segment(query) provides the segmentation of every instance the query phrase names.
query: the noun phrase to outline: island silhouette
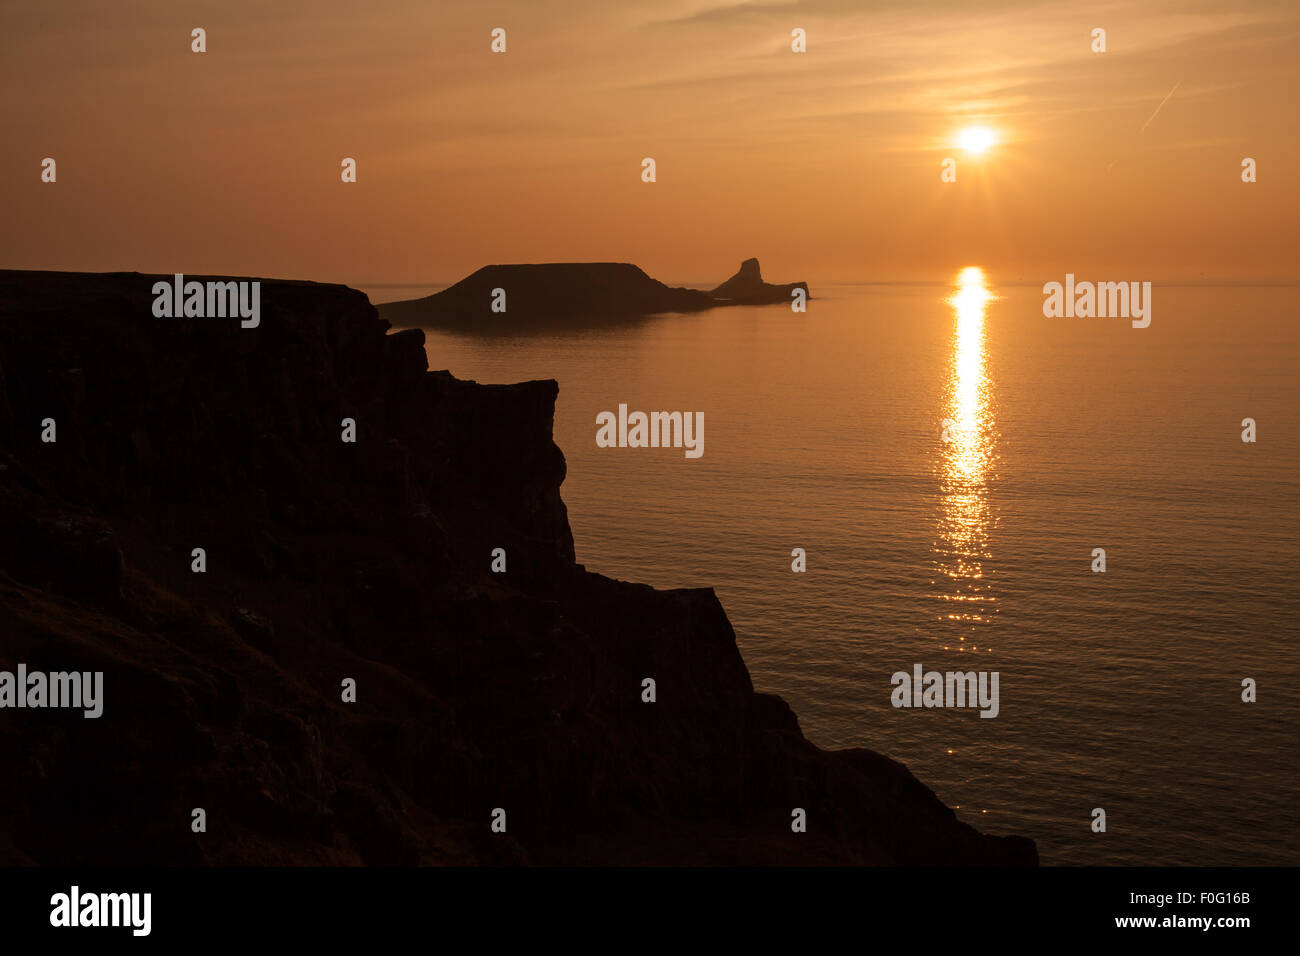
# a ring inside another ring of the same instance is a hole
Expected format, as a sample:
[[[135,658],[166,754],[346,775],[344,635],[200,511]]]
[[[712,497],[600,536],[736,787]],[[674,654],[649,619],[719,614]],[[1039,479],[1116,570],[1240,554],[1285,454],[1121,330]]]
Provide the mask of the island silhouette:
[[[797,288],[808,296],[807,283],[770,284],[763,280],[757,258],[745,259],[736,274],[709,291],[670,286],[649,276],[639,267],[629,263],[556,263],[487,265],[447,288],[426,297],[380,304],[380,315],[398,327],[443,328],[466,332],[524,331],[607,323],[669,312],[694,312],[730,305],[790,304]]]

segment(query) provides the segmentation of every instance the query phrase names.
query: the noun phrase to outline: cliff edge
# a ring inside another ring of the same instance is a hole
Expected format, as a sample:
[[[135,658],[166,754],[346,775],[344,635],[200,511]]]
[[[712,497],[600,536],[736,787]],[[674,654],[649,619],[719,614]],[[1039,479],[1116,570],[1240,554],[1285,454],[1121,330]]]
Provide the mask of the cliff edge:
[[[0,709],[0,749],[10,757],[0,781],[0,862],[51,865],[601,863],[1034,865],[1032,840],[984,835],[962,822],[899,763],[865,750],[825,752],[807,742],[783,700],[755,692],[725,613],[711,590],[662,590],[608,579],[578,566],[562,497],[565,461],[552,439],[555,381],[487,387],[428,370],[422,331],[393,333],[362,294],[346,287],[264,280],[258,327],[227,318],[154,318],[150,275],[0,272],[0,670],[103,672],[102,717],[52,708]],[[492,548],[507,550],[507,573],[490,572]],[[807,810],[808,832],[791,833],[793,807]],[[641,702],[642,678],[657,680],[657,703]],[[507,813],[506,833],[489,828],[495,807]],[[205,809],[207,832],[192,831],[193,809]],[[355,442],[342,441],[345,418],[355,423]]]

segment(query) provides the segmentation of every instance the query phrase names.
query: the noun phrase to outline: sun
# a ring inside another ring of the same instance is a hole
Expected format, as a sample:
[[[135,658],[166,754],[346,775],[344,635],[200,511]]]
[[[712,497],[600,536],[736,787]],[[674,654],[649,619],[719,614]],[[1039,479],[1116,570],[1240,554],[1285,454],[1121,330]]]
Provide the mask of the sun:
[[[996,137],[993,131],[985,127],[969,127],[958,133],[958,145],[967,152],[975,154],[983,153],[996,143]]]

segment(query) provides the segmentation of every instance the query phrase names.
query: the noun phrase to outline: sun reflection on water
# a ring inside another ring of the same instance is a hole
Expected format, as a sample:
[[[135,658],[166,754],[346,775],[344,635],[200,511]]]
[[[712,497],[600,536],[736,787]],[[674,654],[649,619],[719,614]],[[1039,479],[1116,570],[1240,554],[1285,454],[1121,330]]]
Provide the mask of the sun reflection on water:
[[[984,271],[977,267],[967,267],[957,275],[955,292],[945,300],[954,311],[952,358],[947,385],[948,419],[938,472],[940,492],[938,535],[934,548],[941,592],[936,596],[948,604],[940,618],[964,626],[957,649],[974,651],[981,640],[966,641],[974,627],[989,623],[996,612],[996,600],[985,572],[992,519],[986,491],[996,463],[990,384],[987,369],[985,323],[988,304],[998,298],[988,290]]]

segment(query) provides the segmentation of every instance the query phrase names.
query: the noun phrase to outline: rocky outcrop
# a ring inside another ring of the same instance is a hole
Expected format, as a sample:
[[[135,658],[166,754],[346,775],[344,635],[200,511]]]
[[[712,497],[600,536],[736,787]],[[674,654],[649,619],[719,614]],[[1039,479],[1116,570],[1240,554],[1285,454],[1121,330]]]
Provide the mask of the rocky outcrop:
[[[900,764],[868,751],[822,752],[803,738],[794,715],[779,698],[755,693],[725,613],[711,590],[662,591],[609,579],[578,566],[560,489],[566,464],[551,435],[556,382],[486,387],[427,370],[422,332],[392,333],[361,293],[338,286],[265,281],[259,327],[243,330],[236,319],[155,319],[150,311],[152,276],[0,272],[0,669],[103,671],[103,717],[86,720],[79,711],[0,708],[0,747],[9,759],[0,781],[0,861],[55,865],[162,864],[715,863],[1034,864],[1032,841],[983,835],[961,822]],[[791,808],[807,810],[808,833],[791,833]],[[507,573],[491,573],[490,552],[507,549]],[[641,702],[642,678],[657,680],[658,702]],[[490,831],[493,808],[507,811],[507,833]],[[206,809],[207,832],[191,831],[192,809]],[[356,443],[341,441],[342,419],[355,420]],[[192,571],[193,548],[205,549],[206,571]],[[43,420],[55,420],[57,441],[42,442]],[[341,685],[356,681],[356,702],[343,702]]]
[[[624,263],[562,263],[486,266],[447,289],[420,299],[381,304],[378,313],[396,327],[446,328],[462,332],[483,334],[603,325],[668,312],[695,312],[720,306],[790,303],[793,288],[807,289],[806,284],[772,285],[762,281],[757,259],[747,259],[735,276],[709,292],[668,286],[652,278],[635,265]]]
[[[709,292],[711,296],[728,304],[741,305],[791,303],[794,290],[802,289],[806,295],[808,291],[806,283],[769,284],[762,279],[759,262],[755,257],[742,262],[736,274]]]

